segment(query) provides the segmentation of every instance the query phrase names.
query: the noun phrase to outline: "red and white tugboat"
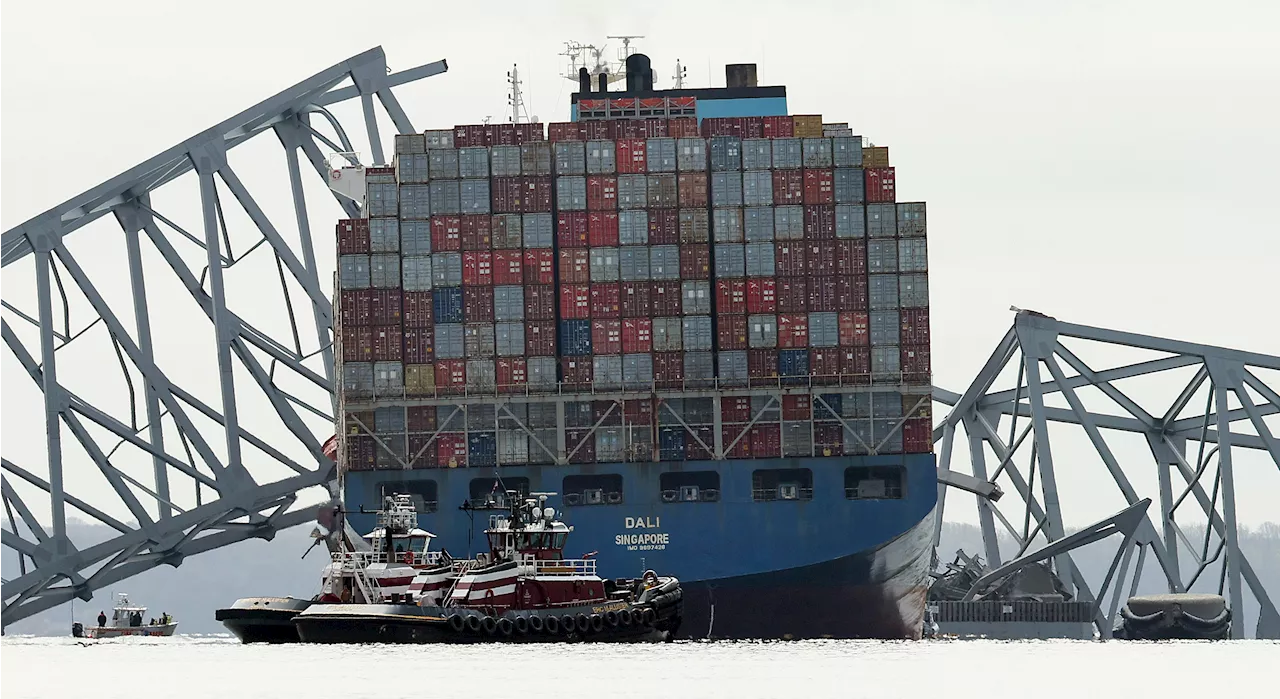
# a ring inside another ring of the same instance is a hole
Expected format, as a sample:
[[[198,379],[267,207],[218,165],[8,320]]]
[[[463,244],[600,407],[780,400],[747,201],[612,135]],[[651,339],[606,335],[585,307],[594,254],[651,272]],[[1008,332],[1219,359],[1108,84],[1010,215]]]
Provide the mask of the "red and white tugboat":
[[[547,493],[537,493],[526,499],[511,491],[509,515],[493,517],[486,532],[491,550],[471,561],[449,562],[417,573],[408,591],[409,599],[376,604],[314,604],[293,618],[302,642],[331,643],[393,642],[400,643],[427,643],[609,641],[670,641],[682,619],[682,593],[678,579],[646,571],[640,579],[603,579],[597,575],[595,559],[565,559],[562,554],[572,527],[565,525],[546,504]]]

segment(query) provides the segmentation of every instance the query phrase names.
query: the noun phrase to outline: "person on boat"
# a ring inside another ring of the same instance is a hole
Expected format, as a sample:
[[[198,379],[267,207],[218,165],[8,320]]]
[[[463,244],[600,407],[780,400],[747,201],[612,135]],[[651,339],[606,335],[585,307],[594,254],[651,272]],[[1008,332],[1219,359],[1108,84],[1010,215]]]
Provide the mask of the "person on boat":
[[[148,624],[149,626],[153,626],[157,625],[156,623],[156,619],[154,618],[150,618]]]
[[[101,610],[97,618],[99,628],[105,627],[107,618],[104,612]]]

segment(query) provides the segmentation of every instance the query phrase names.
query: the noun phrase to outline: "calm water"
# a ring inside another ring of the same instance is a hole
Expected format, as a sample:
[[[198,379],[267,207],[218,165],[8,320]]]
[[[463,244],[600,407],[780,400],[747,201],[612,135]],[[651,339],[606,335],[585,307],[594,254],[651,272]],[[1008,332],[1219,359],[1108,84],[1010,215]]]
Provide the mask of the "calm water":
[[[1235,696],[1267,695],[1280,657],[1280,642],[1250,642],[1142,644],[1136,643],[942,641],[907,643],[826,641],[777,643],[684,643],[660,645],[558,645],[514,647],[386,646],[243,646],[230,637],[176,637],[168,640],[122,639],[81,645],[71,638],[5,638],[0,646],[0,693],[5,698],[91,696],[97,698],[160,696],[184,699],[321,698],[431,699],[450,696],[482,698],[642,697],[646,699],[708,698],[893,697],[964,699],[1072,697],[1141,699],[1145,697],[1211,697],[1226,689]]]

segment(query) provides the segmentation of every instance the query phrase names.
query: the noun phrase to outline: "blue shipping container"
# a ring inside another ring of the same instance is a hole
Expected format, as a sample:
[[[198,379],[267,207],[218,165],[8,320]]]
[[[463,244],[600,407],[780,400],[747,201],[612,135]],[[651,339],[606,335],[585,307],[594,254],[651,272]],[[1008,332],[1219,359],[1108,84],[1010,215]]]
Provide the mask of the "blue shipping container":
[[[665,428],[659,431],[659,438],[660,460],[665,461],[682,461],[686,459],[685,441],[685,431],[683,427]]]
[[[814,401],[812,406],[814,411],[813,416],[815,420],[834,420],[841,416],[843,407],[842,394],[820,394],[821,401]],[[826,405],[824,406],[822,401],[825,401]]]
[[[805,349],[788,349],[779,351],[779,375],[785,377],[802,377],[809,375],[809,351]]]
[[[560,328],[560,344],[562,356],[586,356],[592,353],[591,325],[589,320],[562,320]]]
[[[433,293],[433,306],[435,323],[464,323],[463,291],[461,287],[445,287],[435,289]]]
[[[468,444],[468,460],[467,465],[471,467],[486,466],[496,466],[496,437],[494,432],[469,433]]]

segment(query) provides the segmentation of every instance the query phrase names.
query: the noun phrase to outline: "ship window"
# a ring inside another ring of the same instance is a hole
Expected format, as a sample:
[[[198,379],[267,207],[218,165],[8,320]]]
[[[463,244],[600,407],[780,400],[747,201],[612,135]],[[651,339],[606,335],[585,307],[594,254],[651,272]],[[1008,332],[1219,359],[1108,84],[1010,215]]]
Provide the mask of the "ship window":
[[[562,532],[553,534],[554,540],[554,545],[551,547],[560,551],[564,548],[567,536],[568,535]]]
[[[412,480],[410,481],[386,481],[377,483],[365,503],[365,507],[373,509],[380,509],[383,504],[382,497],[400,494],[406,494],[410,495],[417,513],[422,514],[437,512],[438,506],[438,487],[435,480]]]
[[[905,469],[900,465],[880,465],[878,466],[862,466],[850,467],[845,470],[845,497],[852,500],[869,499],[902,499],[904,495]]]
[[[785,500],[798,500],[805,501],[812,500],[813,492],[812,473],[810,469],[761,469],[753,472],[752,489],[753,500],[759,502]]]
[[[472,479],[469,485],[470,503],[473,508],[484,509],[506,509],[509,505],[505,491],[514,490],[518,492],[521,497],[526,497],[530,491],[530,482],[528,478],[522,477],[503,478],[500,482],[495,478],[480,478]]]
[[[715,471],[673,471],[660,474],[660,495],[663,502],[672,503],[697,502],[714,502],[719,500],[720,492],[720,474]]]
[[[567,506],[621,504],[623,500],[623,487],[622,476],[618,474],[584,474],[564,477],[562,503]]]

